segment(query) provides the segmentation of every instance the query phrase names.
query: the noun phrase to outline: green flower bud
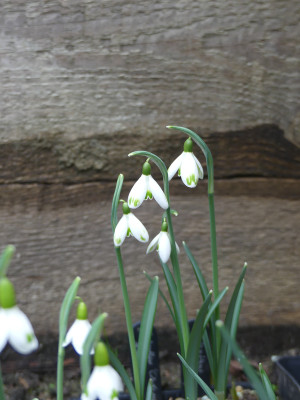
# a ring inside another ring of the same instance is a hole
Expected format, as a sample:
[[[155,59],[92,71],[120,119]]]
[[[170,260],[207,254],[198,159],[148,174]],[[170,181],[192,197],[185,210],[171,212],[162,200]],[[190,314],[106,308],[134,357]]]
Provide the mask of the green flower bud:
[[[125,214],[125,215],[130,213],[131,212],[127,202],[124,202],[122,207],[123,209],[123,214]]]
[[[98,342],[95,349],[94,360],[95,366],[104,366],[109,365],[109,357],[107,349],[104,343],[100,341],[101,342]]]
[[[185,141],[184,146],[184,152],[192,152],[193,150],[193,140],[190,138],[189,138]]]
[[[7,309],[14,307],[16,304],[16,299],[14,287],[12,283],[5,276],[4,278],[0,279],[0,307]]]
[[[88,313],[86,304],[82,301],[80,301],[77,308],[77,314],[76,318],[79,320],[86,320],[88,316]]]
[[[142,173],[144,175],[149,176],[151,173],[151,166],[149,162],[147,161],[143,164]]]

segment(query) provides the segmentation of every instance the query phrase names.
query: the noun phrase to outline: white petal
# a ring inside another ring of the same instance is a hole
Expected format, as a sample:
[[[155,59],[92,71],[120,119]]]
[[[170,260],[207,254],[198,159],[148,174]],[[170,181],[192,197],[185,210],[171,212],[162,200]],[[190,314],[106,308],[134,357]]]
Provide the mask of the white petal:
[[[134,185],[131,190],[128,197],[128,204],[130,208],[134,209],[140,206],[144,200],[147,192],[148,184],[148,176],[146,176],[142,174],[141,176]]]
[[[121,379],[118,373],[109,365],[105,366],[95,366],[87,384],[88,395],[88,399],[91,400],[98,398],[102,400],[111,400],[111,396],[114,390],[118,392],[123,391],[123,384]]]
[[[171,246],[169,237],[167,232],[161,232],[158,245],[158,251],[160,258],[163,263],[165,263],[169,260],[171,252]]]
[[[170,166],[168,170],[168,180],[170,181],[176,173],[181,166],[182,161],[182,157],[184,153],[183,153],[177,157]]]
[[[121,246],[124,241],[127,234],[128,226],[128,220],[127,215],[123,215],[119,221],[116,227],[114,234],[114,243],[116,247],[117,247]]]
[[[202,166],[199,161],[193,153],[193,157],[198,167],[199,178],[202,179],[203,179],[204,174]]]
[[[77,318],[69,330],[66,336],[66,338],[63,344],[64,347],[68,345],[71,341],[72,343],[74,348],[77,353],[81,355],[83,354],[83,346],[86,338],[91,328],[91,325],[88,320],[79,320]],[[91,354],[93,354],[93,350],[92,349]]]
[[[32,326],[29,320],[25,314],[16,306],[6,310],[8,318],[9,328],[9,341],[13,348],[18,352],[22,354],[27,354],[38,348],[38,343],[37,339],[34,334]]]
[[[166,197],[163,191],[156,181],[155,181],[151,175],[149,177],[149,188],[154,198],[157,202],[163,209],[167,209],[169,205]]]
[[[143,242],[148,242],[149,238],[148,232],[147,231],[143,224],[139,221],[139,219],[135,217],[131,212],[129,215],[128,213],[128,223],[130,230],[132,234],[138,241]]]
[[[184,184],[189,187],[194,188],[198,182],[199,177],[198,168],[193,156],[194,155],[190,152],[184,152],[184,154],[181,166],[181,178]]]
[[[0,309],[0,350],[0,354],[8,341],[8,335],[9,331],[8,329],[9,327],[6,315],[6,311],[4,309]]]
[[[147,249],[146,254],[150,253],[151,252],[155,249],[156,249],[159,241],[159,238],[161,234],[161,231],[159,234],[154,237],[154,238],[150,243]]]

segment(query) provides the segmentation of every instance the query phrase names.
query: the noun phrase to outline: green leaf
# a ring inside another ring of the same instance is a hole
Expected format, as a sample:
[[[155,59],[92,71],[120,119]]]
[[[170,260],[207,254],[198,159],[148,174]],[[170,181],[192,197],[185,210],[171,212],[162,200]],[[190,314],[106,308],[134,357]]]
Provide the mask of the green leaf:
[[[188,371],[196,381],[202,388],[210,399],[213,400],[218,400],[218,399],[210,388],[202,379],[198,374],[193,371],[193,370],[184,359],[181,355],[177,353],[177,354],[181,361]]]
[[[153,388],[152,380],[150,379],[149,379],[147,387],[146,395],[145,400],[152,400],[152,396]]]
[[[80,277],[76,277],[71,285],[68,290],[65,296],[60,310],[59,323],[59,350],[61,347],[66,335],[69,315],[72,306],[75,299],[80,282]]]
[[[141,321],[139,333],[138,346],[137,352],[138,362],[140,373],[140,383],[141,393],[144,393],[145,380],[149,350],[153,326],[157,303],[158,293],[158,284],[159,280],[158,277],[155,277],[152,282],[148,291],[146,298]]]
[[[254,388],[260,400],[270,400],[266,391],[256,372],[252,367],[239,347],[235,340],[231,337],[230,333],[222,321],[217,321],[216,324],[217,328],[220,329],[221,334],[223,339],[227,344],[231,346],[234,354],[236,358],[240,363],[243,367],[246,374]]]
[[[8,245],[4,250],[1,255],[0,262],[0,278],[6,276],[6,273],[12,258],[15,252],[15,247],[12,245]]]
[[[100,337],[103,328],[104,322],[107,316],[107,313],[102,313],[95,319],[89,332],[84,343],[83,349],[83,353],[80,359],[81,374],[82,392],[86,392],[87,383],[91,372],[91,359],[90,354],[92,349],[98,341]]]
[[[124,179],[124,175],[120,174],[117,181],[113,198],[112,202],[111,215],[111,222],[113,235],[117,224],[117,211],[119,203],[120,198],[120,194],[121,192]]]
[[[212,291],[210,291],[202,306],[196,316],[191,332],[186,357],[186,361],[193,370],[197,370],[199,363],[199,356],[200,348],[202,337],[205,327],[205,321],[209,305],[211,302]],[[188,376],[185,372],[185,377],[184,381],[185,385],[185,396],[191,399],[197,398],[197,388],[196,383],[193,378],[190,374]]]
[[[266,391],[270,400],[276,400],[276,398],[275,394],[273,390],[273,387],[264,369],[263,368],[261,363],[259,363],[259,369],[262,381]]]
[[[137,398],[134,387],[128,374],[124,367],[115,354],[107,345],[107,349],[109,354],[111,364],[119,374],[128,390],[130,395],[130,399],[133,400],[137,400]]]

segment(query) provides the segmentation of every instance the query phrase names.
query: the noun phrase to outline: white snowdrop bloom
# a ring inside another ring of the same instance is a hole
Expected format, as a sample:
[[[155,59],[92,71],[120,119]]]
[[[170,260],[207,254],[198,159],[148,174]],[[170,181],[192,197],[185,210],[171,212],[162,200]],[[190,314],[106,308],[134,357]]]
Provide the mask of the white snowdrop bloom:
[[[123,215],[119,221],[116,227],[114,234],[114,243],[116,247],[121,246],[127,236],[128,237],[131,235],[135,237],[139,241],[144,243],[148,242],[149,238],[148,232],[142,223],[131,213],[128,203],[124,202],[123,205]]]
[[[128,203],[130,208],[134,209],[140,206],[143,202],[145,200],[154,198],[157,202],[163,209],[167,209],[169,205],[166,197],[163,191],[156,181],[155,181],[151,175],[151,167],[150,162],[146,161],[143,166],[142,173],[141,177],[137,181],[132,188],[129,194],[128,199]]]
[[[71,342],[75,350],[79,355],[83,355],[83,346],[87,336],[91,328],[91,325],[87,318],[87,309],[86,304],[82,301],[80,301],[77,308],[77,314],[76,319],[70,328],[63,343],[63,347],[67,347]],[[91,354],[93,354],[95,350],[91,349]]]
[[[193,142],[191,138],[188,138],[184,144],[184,150],[182,154],[176,158],[170,166],[168,170],[168,177],[169,181],[171,180],[177,171],[183,182],[187,186],[193,188],[197,185],[199,178],[203,180],[203,169],[200,163],[193,153],[192,150],[193,146]]]
[[[19,308],[16,304],[15,292],[12,283],[6,278],[2,278],[0,281],[0,354],[8,342],[18,353],[27,354],[37,349],[38,345],[38,341],[35,335],[31,324],[28,318]]]
[[[96,347],[94,359],[95,365],[87,384],[87,393],[83,393],[81,396],[81,400],[94,400],[98,399],[105,400],[109,400],[118,399],[118,393],[123,390],[123,384],[121,378],[117,372],[109,364],[109,358],[108,353],[106,347],[103,342],[99,342]]]
[[[161,232],[151,241],[147,249],[147,254],[153,251],[153,250],[157,249],[160,258],[163,263],[167,263],[170,257],[171,253],[171,246],[170,237],[168,231],[168,226],[166,221],[164,220],[162,224]],[[175,243],[176,249],[179,254],[180,250],[176,242]]]

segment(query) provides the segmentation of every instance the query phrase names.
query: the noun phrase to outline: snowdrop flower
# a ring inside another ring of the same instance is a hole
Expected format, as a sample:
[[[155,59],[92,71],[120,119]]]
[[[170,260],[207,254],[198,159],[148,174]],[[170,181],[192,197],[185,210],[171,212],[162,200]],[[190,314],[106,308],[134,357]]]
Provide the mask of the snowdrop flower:
[[[188,138],[184,144],[184,150],[182,154],[176,158],[170,166],[168,170],[168,177],[169,181],[171,180],[177,171],[183,182],[187,186],[193,188],[197,185],[199,178],[203,180],[203,170],[201,164],[195,156],[192,151],[193,146],[193,142],[191,138]]]
[[[157,202],[163,209],[167,209],[169,205],[166,197],[163,191],[156,181],[155,181],[151,175],[151,167],[150,162],[146,161],[143,166],[142,173],[141,177],[137,181],[132,188],[129,194],[128,199],[128,203],[130,208],[134,209],[140,206],[144,200],[150,199],[154,198]]]
[[[160,258],[163,263],[167,263],[170,257],[171,253],[171,246],[170,237],[168,231],[168,225],[165,219],[164,218],[164,222],[162,224],[161,232],[152,240],[147,249],[147,254],[151,252],[155,249],[157,249]],[[176,249],[178,254],[180,252],[179,248],[176,242],[175,243]]]
[[[80,301],[77,308],[77,312],[76,319],[70,328],[63,343],[63,347],[65,347],[71,343],[78,354],[81,355],[83,354],[83,346],[86,338],[91,328],[91,325],[87,318],[87,309],[86,304],[82,301]],[[92,349],[91,353],[92,355],[94,351]]]
[[[116,247],[121,246],[124,241],[126,236],[128,237],[131,235],[135,237],[139,241],[144,243],[148,242],[149,238],[148,232],[142,223],[131,213],[128,203],[124,202],[123,205],[123,215],[119,221],[116,227],[114,234],[114,243]]]
[[[96,347],[95,351],[94,360],[95,365],[87,384],[87,393],[83,393],[81,396],[81,400],[94,400],[98,399],[105,400],[112,400],[118,398],[118,392],[123,391],[123,384],[121,378],[117,372],[109,365],[109,358],[107,348],[103,342],[99,342]]]
[[[8,342],[9,342],[16,351],[22,354],[27,354],[37,349],[38,345],[38,341],[34,333],[31,323],[25,314],[20,310],[16,304],[15,290],[11,282],[5,277],[0,279],[0,354]]]

